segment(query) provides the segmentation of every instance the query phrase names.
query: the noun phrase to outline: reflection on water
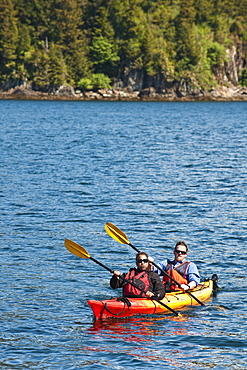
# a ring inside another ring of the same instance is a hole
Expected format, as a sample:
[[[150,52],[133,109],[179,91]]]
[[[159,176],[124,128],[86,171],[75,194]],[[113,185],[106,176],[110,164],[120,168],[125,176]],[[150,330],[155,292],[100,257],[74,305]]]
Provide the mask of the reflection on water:
[[[87,345],[82,348],[95,357],[96,354],[109,353],[114,357],[124,355],[136,360],[145,366],[146,363],[150,364],[155,362],[157,367],[180,369],[197,369],[216,368],[223,361],[216,358],[218,355],[220,359],[226,353],[224,349],[227,342],[231,346],[241,346],[243,350],[243,358],[246,352],[243,347],[243,343],[240,339],[234,343],[234,338],[231,340],[224,337],[225,334],[221,324],[223,317],[227,318],[229,314],[219,313],[221,319],[219,322],[220,328],[213,327],[210,318],[210,312],[215,316],[214,306],[210,305],[199,309],[196,314],[192,313],[178,317],[172,316],[165,316],[135,317],[118,320],[112,320],[96,321],[85,331],[90,337],[91,345]],[[240,357],[239,361],[240,367],[243,363]],[[100,360],[95,360],[97,364],[102,364]],[[215,357],[210,359],[213,352]]]
[[[100,332],[106,332],[110,335],[112,335],[116,338],[123,336],[128,341],[136,341],[138,342],[150,340],[146,336],[160,335],[160,329],[157,324],[163,325],[164,320],[180,323],[184,322],[188,322],[189,318],[187,315],[181,315],[179,316],[167,316],[157,317],[155,316],[142,318],[138,317],[135,317],[118,320],[114,319],[106,320],[95,320],[93,326],[88,330],[92,333],[97,334]],[[173,334],[180,335],[186,335],[186,330],[183,326],[174,330]]]
[[[183,350],[176,348],[181,337],[194,335],[190,328],[190,321],[196,319],[186,315],[180,316],[165,316],[159,317],[155,316],[145,317],[134,317],[118,320],[113,320],[95,321],[91,327],[87,329],[86,333],[90,335],[93,345],[84,347],[85,350],[92,354],[105,352],[119,355],[122,353],[143,363],[157,361],[162,365],[177,367],[183,366],[184,370],[195,366],[189,360],[185,366],[184,359],[187,357]],[[116,343],[121,343],[121,346],[115,346],[109,347],[107,341],[113,341]],[[170,340],[170,345],[163,347],[165,337],[168,343]],[[176,346],[172,345],[173,341]],[[199,323],[200,318],[197,318]]]

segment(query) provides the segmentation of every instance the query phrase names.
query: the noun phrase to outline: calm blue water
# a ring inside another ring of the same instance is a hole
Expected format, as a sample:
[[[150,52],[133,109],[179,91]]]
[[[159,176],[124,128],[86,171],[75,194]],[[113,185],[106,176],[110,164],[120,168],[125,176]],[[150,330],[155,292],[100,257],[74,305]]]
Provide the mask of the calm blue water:
[[[247,224],[247,103],[172,103],[0,101],[1,176],[0,181],[1,218],[0,223],[0,260],[1,264],[0,285],[1,314],[0,321],[0,369],[6,369],[163,369],[246,369],[247,355],[247,261],[246,242]],[[119,294],[109,287],[110,274],[92,261],[78,258],[67,251],[63,244],[65,237],[78,242],[95,258],[111,268],[126,272],[134,263],[135,252],[130,247],[119,244],[104,233],[105,222],[112,222],[125,232],[132,244],[154,256],[156,262],[165,257],[172,257],[172,250],[177,240],[186,240],[190,249],[190,259],[197,263],[202,276],[206,278],[217,272],[222,290],[204,306],[185,310],[182,317],[177,318],[170,314],[94,323],[92,312],[87,304],[89,298],[101,299]]]

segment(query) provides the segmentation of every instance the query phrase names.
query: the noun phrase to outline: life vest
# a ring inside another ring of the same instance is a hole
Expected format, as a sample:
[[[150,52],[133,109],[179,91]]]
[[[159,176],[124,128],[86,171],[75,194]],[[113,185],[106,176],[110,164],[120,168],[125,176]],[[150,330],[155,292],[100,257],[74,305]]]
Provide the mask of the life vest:
[[[166,266],[165,270],[167,273],[169,275],[174,279],[181,285],[182,284],[188,284],[188,282],[186,278],[186,275],[188,267],[191,262],[184,262],[174,268],[172,263],[168,263]],[[163,284],[165,287],[166,291],[171,291],[178,290],[180,289],[178,285],[173,282],[168,276],[164,275],[163,278]]]
[[[149,276],[149,271],[143,271],[137,274],[136,273],[137,269],[133,268],[126,274],[125,279],[127,279],[131,281],[144,290],[147,291],[150,285]],[[130,284],[126,283],[123,287],[123,295],[129,297],[137,297],[135,298],[145,297],[145,294],[135,287]]]

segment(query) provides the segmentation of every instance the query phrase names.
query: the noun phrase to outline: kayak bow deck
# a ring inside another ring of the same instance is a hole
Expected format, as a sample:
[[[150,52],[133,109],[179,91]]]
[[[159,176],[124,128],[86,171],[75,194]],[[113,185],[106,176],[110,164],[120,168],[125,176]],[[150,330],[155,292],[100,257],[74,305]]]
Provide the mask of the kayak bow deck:
[[[100,301],[96,300],[87,300],[93,312],[96,319],[103,319],[111,317],[119,318],[132,316],[136,315],[166,313],[170,311],[153,299],[145,298],[129,298],[126,300],[122,300],[119,298],[113,298]],[[177,292],[166,293],[166,296],[160,301],[172,309],[176,310],[186,306],[198,305],[197,301],[194,299],[187,293],[183,291],[175,291]],[[198,285],[198,287],[192,290],[194,296],[203,302],[209,299],[213,292],[214,280],[207,280]]]

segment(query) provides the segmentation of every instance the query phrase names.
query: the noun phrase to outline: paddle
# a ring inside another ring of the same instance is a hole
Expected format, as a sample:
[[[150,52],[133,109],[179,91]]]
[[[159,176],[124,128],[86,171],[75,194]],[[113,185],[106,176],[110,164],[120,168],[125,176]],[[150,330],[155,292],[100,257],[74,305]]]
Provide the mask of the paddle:
[[[105,225],[105,229],[108,234],[109,235],[115,240],[122,244],[126,244],[132,247],[135,251],[139,253],[140,251],[130,243],[127,237],[123,231],[122,231],[117,227],[113,224],[109,222],[108,221]],[[152,262],[154,266],[175,283],[177,284],[180,289],[182,289],[181,284],[178,282],[164,270],[160,267],[154,262]],[[204,306],[204,303],[202,302],[190,292],[188,291],[184,291],[187,293],[195,300],[201,305]]]
[[[106,266],[89,255],[85,248],[73,241],[69,239],[65,239],[64,243],[66,248],[73,254],[81,258],[86,259],[90,259],[113,274],[114,272],[113,270]],[[146,291],[131,281],[127,279],[126,279],[121,275],[120,274],[121,279],[130,284],[139,290],[146,295]],[[151,299],[156,301],[167,309],[169,310],[177,316],[181,316],[177,312],[159,300],[155,298],[152,297]]]

